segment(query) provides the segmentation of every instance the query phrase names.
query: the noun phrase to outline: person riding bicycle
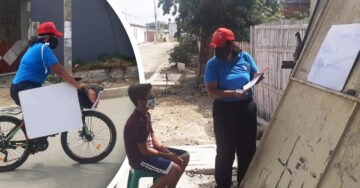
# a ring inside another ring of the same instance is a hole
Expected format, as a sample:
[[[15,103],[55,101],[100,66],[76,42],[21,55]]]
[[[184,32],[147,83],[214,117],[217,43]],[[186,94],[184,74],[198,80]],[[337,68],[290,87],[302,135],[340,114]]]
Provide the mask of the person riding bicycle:
[[[67,82],[72,85],[78,89],[89,88],[86,84],[77,82],[63,67],[59,62],[52,49],[55,49],[58,45],[58,37],[62,37],[64,35],[57,30],[53,22],[45,22],[40,24],[37,30],[38,36],[34,37],[30,42],[30,47],[22,58],[20,64],[19,68],[13,81],[12,82],[10,92],[12,98],[18,106],[20,103],[18,93],[21,91],[35,88],[40,87],[45,81],[48,75],[53,72],[59,76],[63,80]]]

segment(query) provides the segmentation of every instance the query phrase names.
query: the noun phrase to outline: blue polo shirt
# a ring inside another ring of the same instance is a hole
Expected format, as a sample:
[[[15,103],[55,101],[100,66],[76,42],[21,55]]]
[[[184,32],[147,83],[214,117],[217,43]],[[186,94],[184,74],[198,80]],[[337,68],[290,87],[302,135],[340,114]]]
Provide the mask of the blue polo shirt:
[[[49,47],[48,44],[44,46],[43,54],[44,64],[43,63],[41,55],[41,50],[43,43],[36,43],[28,49],[24,56],[22,57],[19,68],[13,81],[13,84],[17,84],[25,81],[29,81],[40,84],[44,83],[47,77],[51,72],[51,66],[58,62],[58,60],[53,52]],[[47,69],[47,73],[45,73],[44,63]]]
[[[250,80],[253,77],[254,73],[258,72],[258,69],[251,55],[244,51],[243,50],[233,62],[229,62],[225,60],[221,60],[214,57],[208,61],[205,69],[204,80],[205,84],[207,83],[216,81],[218,84],[218,88],[222,90],[231,90],[242,89],[244,85],[246,85]],[[237,101],[242,100],[233,96],[229,98],[219,98],[215,100],[228,101]],[[253,94],[251,89],[249,89],[247,98],[251,98]]]

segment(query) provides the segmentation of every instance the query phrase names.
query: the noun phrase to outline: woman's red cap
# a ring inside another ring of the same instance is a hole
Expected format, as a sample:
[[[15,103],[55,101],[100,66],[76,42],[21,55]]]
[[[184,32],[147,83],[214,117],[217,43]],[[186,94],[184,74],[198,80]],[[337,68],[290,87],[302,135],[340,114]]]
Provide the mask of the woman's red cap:
[[[220,47],[225,46],[226,42],[230,40],[232,41],[235,40],[234,33],[230,30],[226,28],[219,28],[214,32],[213,36],[212,41],[210,44],[210,46],[215,47]]]
[[[63,35],[63,33],[59,32],[56,28],[53,22],[45,22],[41,24],[40,24],[37,30],[37,33],[40,34],[46,34],[51,33],[55,35],[57,37],[62,37]]]

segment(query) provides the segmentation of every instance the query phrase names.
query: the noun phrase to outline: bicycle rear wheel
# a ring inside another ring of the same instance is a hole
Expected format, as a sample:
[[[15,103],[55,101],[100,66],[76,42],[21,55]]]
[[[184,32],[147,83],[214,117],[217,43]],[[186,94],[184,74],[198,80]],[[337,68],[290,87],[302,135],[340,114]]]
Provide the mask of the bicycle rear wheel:
[[[18,129],[17,131],[10,140],[6,139],[11,135],[10,132],[14,131],[16,127],[20,127],[21,121],[15,117],[9,116],[0,116],[0,172],[10,171],[15,169],[21,165],[25,162],[29,155],[29,142],[26,137],[26,134],[24,126]]]
[[[67,155],[72,159],[80,163],[95,163],[103,159],[108,156],[113,149],[115,145],[116,141],[116,130],[114,125],[112,121],[106,115],[101,113],[97,111],[84,111],[83,114],[84,127],[80,129],[62,133],[61,136],[61,143],[64,150]],[[84,129],[85,125],[91,137],[90,138],[85,134],[86,130]]]

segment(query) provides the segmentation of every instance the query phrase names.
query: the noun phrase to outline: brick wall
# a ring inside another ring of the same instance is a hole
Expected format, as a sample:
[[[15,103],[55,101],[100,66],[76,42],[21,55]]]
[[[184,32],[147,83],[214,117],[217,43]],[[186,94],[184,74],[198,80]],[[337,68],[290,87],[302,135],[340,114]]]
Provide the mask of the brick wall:
[[[283,14],[285,17],[293,15],[296,12],[300,12],[304,13],[305,12],[309,12],[310,6],[310,4],[283,4],[283,8],[284,10]]]

